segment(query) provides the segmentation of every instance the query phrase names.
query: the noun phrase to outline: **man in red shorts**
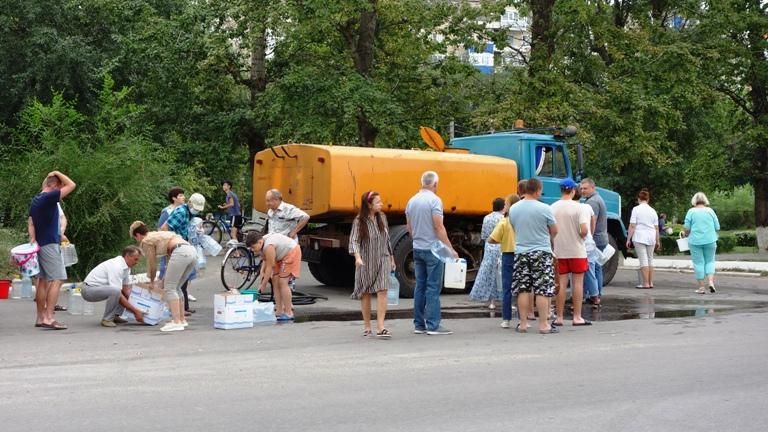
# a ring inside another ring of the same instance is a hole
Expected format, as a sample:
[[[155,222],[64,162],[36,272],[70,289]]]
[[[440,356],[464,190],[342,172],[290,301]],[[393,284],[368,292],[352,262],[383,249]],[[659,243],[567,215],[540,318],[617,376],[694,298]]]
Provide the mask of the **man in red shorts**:
[[[558,227],[558,234],[554,241],[554,252],[557,258],[557,270],[559,282],[559,288],[556,294],[556,317],[552,324],[556,326],[562,326],[564,321],[564,313],[567,287],[569,282],[569,275],[571,280],[573,311],[573,326],[580,326],[591,325],[591,322],[584,319],[581,314],[582,310],[584,273],[588,270],[588,264],[585,240],[590,222],[589,218],[581,209],[580,204],[572,199],[578,186],[571,178],[566,178],[560,181],[561,199],[550,206]]]

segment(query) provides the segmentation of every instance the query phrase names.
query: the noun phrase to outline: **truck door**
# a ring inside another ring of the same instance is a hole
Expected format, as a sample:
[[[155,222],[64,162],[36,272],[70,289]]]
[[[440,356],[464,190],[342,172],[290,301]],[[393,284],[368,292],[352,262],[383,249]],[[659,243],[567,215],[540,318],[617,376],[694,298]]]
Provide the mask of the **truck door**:
[[[543,191],[541,201],[547,204],[551,204],[560,199],[559,181],[569,176],[570,169],[564,152],[564,148],[561,144],[554,142],[535,142],[533,155],[534,159],[534,171],[536,176],[542,181],[543,187]]]

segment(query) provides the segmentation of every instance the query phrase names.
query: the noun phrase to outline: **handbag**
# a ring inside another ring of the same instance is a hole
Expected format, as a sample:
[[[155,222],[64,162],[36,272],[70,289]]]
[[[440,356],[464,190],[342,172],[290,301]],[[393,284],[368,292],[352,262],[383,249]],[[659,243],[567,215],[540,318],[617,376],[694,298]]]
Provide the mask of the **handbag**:
[[[688,238],[683,236],[683,232],[680,232],[679,237],[676,241],[678,246],[679,251],[682,252],[689,251],[689,245]]]

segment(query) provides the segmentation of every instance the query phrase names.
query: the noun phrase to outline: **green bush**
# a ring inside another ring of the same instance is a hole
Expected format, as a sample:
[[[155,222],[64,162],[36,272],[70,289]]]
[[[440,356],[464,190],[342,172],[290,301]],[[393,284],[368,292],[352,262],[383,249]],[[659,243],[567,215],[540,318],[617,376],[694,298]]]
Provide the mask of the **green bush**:
[[[176,166],[172,153],[150,141],[149,125],[140,121],[141,108],[127,101],[128,90],[113,92],[111,79],[107,78],[101,94],[99,112],[92,118],[85,118],[58,94],[48,106],[35,101],[22,112],[19,125],[13,132],[13,145],[19,150],[7,165],[8,169],[1,174],[0,201],[10,209],[10,216],[7,224],[25,233],[28,207],[33,196],[40,191],[41,184],[48,171],[59,170],[77,182],[77,189],[61,203],[69,221],[66,235],[77,246],[79,263],[71,269],[74,277],[83,278],[88,271],[103,260],[117,255],[124,246],[133,242],[128,235],[128,227],[133,220],[139,219],[153,224],[162,208],[167,204],[164,196],[170,186],[179,185],[189,190],[200,190],[191,169]]]
[[[18,229],[14,230],[6,228],[0,228],[0,279],[10,279],[18,273],[18,268],[10,262],[10,250],[15,246],[28,241],[26,233]]]
[[[732,252],[736,246],[737,242],[735,236],[731,235],[723,235],[718,238],[717,244],[717,253],[725,253]]]
[[[667,256],[675,255],[680,253],[677,244],[677,235],[673,236],[667,236],[661,237],[661,250],[657,252],[660,255],[669,255]],[[737,244],[737,239],[735,235],[721,235],[717,242],[717,253],[725,253],[733,251]],[[687,251],[685,254],[689,254]]]
[[[753,231],[744,231],[742,232],[738,232],[734,233],[736,241],[736,246],[745,247],[752,247],[757,248],[757,242],[756,233]]]
[[[755,200],[753,187],[750,185],[736,186],[732,191],[720,192],[716,192],[709,197],[711,206],[717,214],[722,230],[728,230],[750,228],[754,228],[755,224],[754,204]]]

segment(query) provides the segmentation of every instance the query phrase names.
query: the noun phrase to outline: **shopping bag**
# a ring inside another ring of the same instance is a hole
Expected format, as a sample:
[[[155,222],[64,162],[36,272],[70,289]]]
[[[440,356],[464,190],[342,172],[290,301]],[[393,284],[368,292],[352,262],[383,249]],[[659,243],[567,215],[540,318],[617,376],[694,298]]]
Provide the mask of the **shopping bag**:
[[[679,251],[682,252],[689,251],[689,244],[688,239],[687,237],[683,237],[683,232],[681,232],[678,239],[676,240],[678,247]]]

